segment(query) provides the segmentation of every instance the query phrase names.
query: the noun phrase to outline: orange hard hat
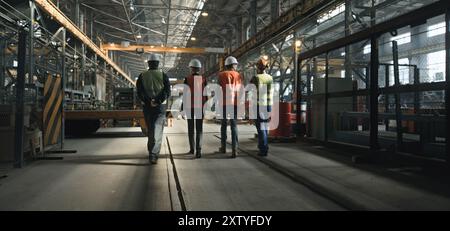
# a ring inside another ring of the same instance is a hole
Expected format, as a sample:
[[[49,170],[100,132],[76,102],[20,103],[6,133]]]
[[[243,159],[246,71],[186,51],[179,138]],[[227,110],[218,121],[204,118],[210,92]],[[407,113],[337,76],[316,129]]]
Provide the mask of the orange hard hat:
[[[256,64],[258,68],[265,69],[267,68],[269,64],[269,60],[267,56],[261,56],[258,60]]]

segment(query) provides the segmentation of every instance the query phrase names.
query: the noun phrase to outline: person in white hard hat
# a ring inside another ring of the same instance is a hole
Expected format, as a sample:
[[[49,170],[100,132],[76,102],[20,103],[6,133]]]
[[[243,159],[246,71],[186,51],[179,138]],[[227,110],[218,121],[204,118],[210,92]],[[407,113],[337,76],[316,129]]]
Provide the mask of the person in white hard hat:
[[[199,59],[192,59],[189,64],[191,74],[185,78],[184,83],[189,87],[189,91],[185,92],[183,99],[182,110],[187,114],[188,132],[190,149],[189,153],[194,155],[194,149],[195,151],[196,158],[201,158],[202,139],[203,129],[203,107],[207,100],[207,99],[203,94],[204,89],[206,86],[206,78],[201,75],[201,71],[202,65]],[[194,126],[195,128],[196,136],[194,141]]]
[[[219,148],[219,152],[226,153],[227,127],[228,120],[230,122],[231,131],[232,151],[232,158],[235,158],[237,154],[238,141],[237,118],[237,92],[240,88],[242,84],[242,77],[237,70],[238,62],[236,58],[232,56],[228,56],[225,61],[225,71],[219,72],[219,83],[222,89],[223,96],[222,103],[223,108],[222,115],[223,117],[221,125],[221,147]]]
[[[158,159],[161,147],[163,131],[166,118],[166,101],[170,95],[170,82],[168,76],[159,69],[160,57],[156,54],[152,54],[148,60],[149,70],[146,71],[140,74],[136,84],[138,97],[142,101],[145,120],[148,128],[148,141],[147,146],[149,154],[149,160],[152,164],[156,164]]]

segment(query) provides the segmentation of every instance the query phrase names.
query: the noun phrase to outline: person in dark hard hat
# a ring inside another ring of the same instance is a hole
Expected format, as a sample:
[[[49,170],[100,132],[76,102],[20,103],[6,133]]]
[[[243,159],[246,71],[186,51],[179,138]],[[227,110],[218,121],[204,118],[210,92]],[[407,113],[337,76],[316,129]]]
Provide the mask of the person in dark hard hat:
[[[148,128],[148,142],[147,146],[149,154],[149,160],[152,164],[156,164],[158,159],[161,147],[163,133],[166,117],[166,101],[170,95],[170,84],[168,76],[159,69],[160,58],[159,55],[152,54],[148,60],[149,70],[141,73],[137,81],[137,91],[139,99],[142,101],[145,120]]]
[[[189,67],[192,73],[187,77],[185,78],[184,82],[189,88],[189,94],[184,94],[182,109],[187,113],[188,131],[190,149],[189,153],[194,154],[195,149],[196,158],[201,158],[202,139],[203,129],[203,115],[204,117],[203,107],[207,100],[207,97],[203,96],[203,92],[206,86],[206,78],[201,75],[200,73],[202,66],[201,62],[197,59],[192,59],[189,64]],[[195,127],[196,137],[194,141],[194,126]]]

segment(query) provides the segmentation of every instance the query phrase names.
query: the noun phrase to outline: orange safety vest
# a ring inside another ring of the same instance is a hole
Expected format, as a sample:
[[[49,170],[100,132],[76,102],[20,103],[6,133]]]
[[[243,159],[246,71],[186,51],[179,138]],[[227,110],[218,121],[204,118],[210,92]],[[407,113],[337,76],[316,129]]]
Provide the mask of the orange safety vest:
[[[239,72],[235,71],[224,71],[220,73],[219,74],[219,83],[222,88],[223,100],[223,104],[226,105],[237,105],[237,93],[242,85],[242,78]]]
[[[205,87],[206,87],[206,78],[200,75],[191,75],[185,78],[185,83],[189,86],[190,92],[190,105],[187,105],[186,97],[185,100],[186,105],[184,105],[184,107],[189,108],[203,108],[204,103],[207,101],[207,97],[202,95]]]

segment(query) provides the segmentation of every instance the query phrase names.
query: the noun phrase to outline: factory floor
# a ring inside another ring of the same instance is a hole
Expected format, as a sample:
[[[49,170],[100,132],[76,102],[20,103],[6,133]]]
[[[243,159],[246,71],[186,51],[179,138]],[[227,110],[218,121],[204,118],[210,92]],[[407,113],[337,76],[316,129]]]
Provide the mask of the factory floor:
[[[126,210],[177,211],[185,209],[189,211],[210,210],[266,211],[279,210],[345,210],[350,209],[365,210],[450,210],[450,189],[447,185],[429,181],[425,178],[410,176],[387,169],[353,164],[344,157],[338,155],[322,147],[299,143],[271,143],[268,157],[260,158],[256,156],[256,142],[254,138],[255,128],[249,125],[239,125],[240,153],[236,159],[228,158],[232,153],[222,154],[217,152],[219,144],[219,125],[212,123],[204,123],[204,135],[203,156],[200,160],[187,153],[188,149],[187,131],[185,121],[175,120],[173,127],[166,127],[164,140],[158,165],[149,165],[146,150],[146,138],[139,136],[139,128],[125,128],[101,129],[96,136],[79,139],[66,139],[65,149],[78,151],[74,154],[53,154],[46,157],[63,157],[63,160],[42,160],[33,162],[22,169],[9,170],[5,178],[0,179],[0,210]]]

